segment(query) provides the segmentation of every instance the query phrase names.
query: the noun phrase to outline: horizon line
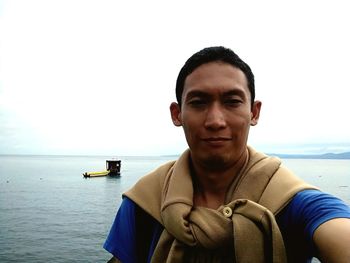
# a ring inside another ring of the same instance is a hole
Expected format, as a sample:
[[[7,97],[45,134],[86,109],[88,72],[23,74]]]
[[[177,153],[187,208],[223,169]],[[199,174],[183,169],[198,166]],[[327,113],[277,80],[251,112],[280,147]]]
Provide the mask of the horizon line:
[[[181,155],[181,153],[175,154],[160,154],[138,155],[127,155],[123,154],[119,155],[105,154],[54,154],[46,153],[48,154],[30,153],[0,153],[0,156],[29,156],[62,157],[101,157],[113,159],[120,159],[120,157],[177,157]],[[334,157],[344,155],[349,155],[350,159],[350,151],[343,151],[345,152],[333,153],[335,152],[319,153],[292,153],[264,152],[267,155],[271,156],[292,157],[318,157],[325,156]]]

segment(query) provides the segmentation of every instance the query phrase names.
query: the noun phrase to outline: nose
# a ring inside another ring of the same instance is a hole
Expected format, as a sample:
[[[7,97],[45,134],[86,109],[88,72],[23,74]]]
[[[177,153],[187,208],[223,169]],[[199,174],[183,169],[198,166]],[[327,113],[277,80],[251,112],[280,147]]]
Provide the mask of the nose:
[[[226,127],[226,124],[225,115],[221,106],[215,103],[209,107],[207,113],[204,126],[205,126],[205,128],[214,130],[221,129]]]

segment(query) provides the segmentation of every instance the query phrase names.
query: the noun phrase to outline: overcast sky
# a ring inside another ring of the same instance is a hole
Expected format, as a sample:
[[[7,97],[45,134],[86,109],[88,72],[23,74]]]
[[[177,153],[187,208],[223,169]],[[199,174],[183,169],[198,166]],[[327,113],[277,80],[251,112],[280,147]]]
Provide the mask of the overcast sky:
[[[291,153],[335,152],[350,151],[349,97],[350,83],[350,63],[349,4],[345,1],[209,1],[197,0],[158,1],[48,0],[0,1],[0,154],[76,154],[111,155],[152,155],[181,153],[186,147],[182,129],[174,127],[170,119],[169,106],[175,99],[175,81],[179,70],[188,57],[205,46],[223,45],[231,48],[250,65],[255,75],[257,99],[263,102],[260,123],[252,128],[249,143],[260,150],[268,152]]]

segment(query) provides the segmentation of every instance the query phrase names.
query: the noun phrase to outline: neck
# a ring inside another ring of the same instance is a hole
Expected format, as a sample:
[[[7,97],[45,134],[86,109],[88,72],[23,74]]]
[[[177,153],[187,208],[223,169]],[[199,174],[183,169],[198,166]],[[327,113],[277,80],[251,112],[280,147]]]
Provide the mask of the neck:
[[[229,166],[224,169],[208,169],[207,165],[203,165],[199,162],[192,160],[192,168],[194,191],[194,206],[202,206],[214,209],[216,209],[223,204],[224,204],[227,191],[233,181],[236,179],[244,165],[248,156],[247,150],[245,150],[237,160],[236,162]]]
[[[201,163],[192,160],[192,171],[194,190],[194,196],[193,200],[195,206],[202,206],[214,209],[216,209],[225,203],[226,194],[229,188],[232,183],[237,177],[245,164],[248,157],[248,153],[246,149],[238,159],[238,160],[231,165],[226,167],[225,169],[209,169],[205,165],[201,165]]]

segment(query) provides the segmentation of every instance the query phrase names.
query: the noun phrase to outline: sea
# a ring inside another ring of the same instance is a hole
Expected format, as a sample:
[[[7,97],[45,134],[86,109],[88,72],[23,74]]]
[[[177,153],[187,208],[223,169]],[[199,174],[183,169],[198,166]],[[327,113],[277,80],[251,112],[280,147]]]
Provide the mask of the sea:
[[[105,171],[105,162],[112,156],[40,156],[18,155],[0,155],[0,262],[25,262],[29,263],[52,262],[107,262],[112,256],[102,248],[121,201],[121,194],[135,183],[140,177],[166,162],[175,158],[170,156],[152,157],[118,157],[121,161],[121,177],[115,177],[83,178],[82,173],[92,171]],[[283,159],[284,164],[302,178],[328,192],[337,196],[350,204],[350,160],[318,159]]]

